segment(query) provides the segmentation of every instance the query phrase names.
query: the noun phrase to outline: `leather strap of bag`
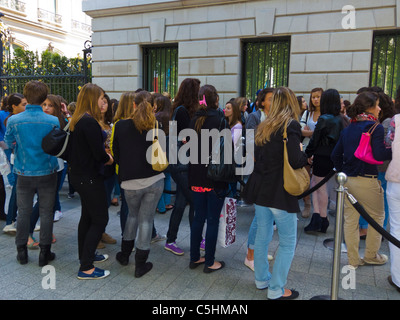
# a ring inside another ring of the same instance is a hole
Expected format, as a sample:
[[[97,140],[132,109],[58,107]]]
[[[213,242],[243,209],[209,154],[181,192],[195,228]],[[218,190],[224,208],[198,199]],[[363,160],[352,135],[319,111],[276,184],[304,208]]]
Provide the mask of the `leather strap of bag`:
[[[56,157],[60,157],[65,151],[67,147],[69,139],[70,134],[69,129],[70,122],[68,122],[66,126],[65,126],[63,130],[67,133],[67,135],[65,139],[63,147],[60,152],[56,155]]]

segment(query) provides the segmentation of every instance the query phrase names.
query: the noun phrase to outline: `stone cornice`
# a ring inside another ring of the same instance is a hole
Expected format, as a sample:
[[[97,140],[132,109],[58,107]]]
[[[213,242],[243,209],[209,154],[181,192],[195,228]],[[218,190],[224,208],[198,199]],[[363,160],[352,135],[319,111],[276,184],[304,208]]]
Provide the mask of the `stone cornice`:
[[[119,1],[119,6],[113,5],[112,1],[106,0],[87,0],[82,3],[82,10],[88,15],[93,18],[110,16],[123,15],[135,13],[142,13],[166,10],[183,9],[185,8],[198,7],[246,2],[253,1],[258,1],[256,0],[164,0],[166,1],[158,0],[151,1],[131,0]]]

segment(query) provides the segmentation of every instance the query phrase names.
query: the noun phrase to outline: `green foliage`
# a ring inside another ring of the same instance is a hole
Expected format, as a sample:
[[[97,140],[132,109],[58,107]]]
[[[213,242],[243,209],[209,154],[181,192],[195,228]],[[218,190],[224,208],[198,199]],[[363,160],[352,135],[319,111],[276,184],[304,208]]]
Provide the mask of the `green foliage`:
[[[57,53],[47,50],[41,53],[40,58],[38,53],[17,47],[14,51],[14,58],[5,61],[4,69],[4,73],[9,76],[17,76],[40,75],[44,76],[55,75],[79,75],[84,73],[83,66],[84,62],[82,58],[78,57],[74,58],[68,58]],[[91,78],[91,62],[89,61],[87,70],[89,78]]]

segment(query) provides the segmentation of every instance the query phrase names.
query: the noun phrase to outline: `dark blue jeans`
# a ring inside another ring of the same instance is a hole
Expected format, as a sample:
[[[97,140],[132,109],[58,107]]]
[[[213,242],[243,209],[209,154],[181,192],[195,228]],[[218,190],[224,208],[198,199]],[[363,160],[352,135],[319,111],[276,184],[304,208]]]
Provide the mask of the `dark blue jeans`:
[[[211,266],[214,264],[216,247],[218,232],[220,214],[222,209],[225,198],[219,194],[226,194],[225,190],[213,190],[209,192],[197,192],[191,191],[195,210],[194,219],[191,227],[190,250],[190,257],[193,262],[200,260],[200,246],[202,239],[202,234],[205,222],[207,222],[205,241],[205,266]]]
[[[170,217],[169,228],[167,234],[167,243],[171,243],[176,241],[177,236],[179,228],[186,205],[189,204],[189,223],[191,227],[193,221],[194,215],[194,209],[191,191],[190,190],[188,180],[188,171],[182,171],[180,172],[171,172],[171,178],[175,181],[176,185],[176,194],[175,205]]]
[[[57,181],[57,173],[43,176],[19,176],[17,182],[17,200],[18,210],[17,225],[18,225],[15,242],[17,246],[26,244],[28,240],[30,223],[30,218],[32,213],[33,201],[36,192],[40,198],[40,204],[39,208],[40,218],[40,244],[45,245],[51,245],[53,226],[53,209],[54,205]]]
[[[17,217],[17,212],[18,208],[17,206],[16,187],[18,174],[10,173],[15,177],[11,180],[13,181],[11,194],[10,196],[8,208],[6,223],[6,225],[9,225],[16,221]]]

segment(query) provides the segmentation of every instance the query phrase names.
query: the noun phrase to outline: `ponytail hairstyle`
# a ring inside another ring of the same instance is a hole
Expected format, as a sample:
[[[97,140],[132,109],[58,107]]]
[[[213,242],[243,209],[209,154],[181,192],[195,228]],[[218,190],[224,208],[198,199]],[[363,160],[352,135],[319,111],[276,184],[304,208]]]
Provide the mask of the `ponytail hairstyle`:
[[[353,104],[348,107],[346,111],[347,115],[352,119],[356,119],[357,115],[364,113],[370,108],[375,106],[379,98],[378,94],[374,92],[370,91],[366,91],[359,94],[354,101]]]
[[[195,130],[199,133],[203,125],[205,120],[207,117],[207,110],[212,109],[216,109],[218,108],[219,96],[215,87],[211,85],[203,85],[199,90],[199,109],[200,114],[196,121],[195,126]]]
[[[8,119],[14,114],[14,112],[13,105],[18,106],[25,97],[22,94],[18,93],[14,93],[7,97],[4,97],[3,100],[4,106],[2,106],[2,110],[10,112],[9,113],[9,115],[5,118],[4,123],[5,127],[7,124]]]
[[[13,105],[18,106],[21,102],[24,97],[22,94],[18,93],[14,93],[10,95],[6,101],[8,103],[4,106],[4,110],[10,112],[10,114],[13,114]]]

